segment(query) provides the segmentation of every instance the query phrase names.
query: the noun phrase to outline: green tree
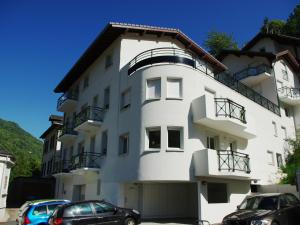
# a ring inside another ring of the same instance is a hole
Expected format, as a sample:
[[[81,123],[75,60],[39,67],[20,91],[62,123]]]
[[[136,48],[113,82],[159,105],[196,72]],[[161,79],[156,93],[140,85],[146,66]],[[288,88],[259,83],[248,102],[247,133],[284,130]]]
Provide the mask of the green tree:
[[[284,34],[300,38],[300,5],[297,5],[294,10],[290,15],[286,22],[285,27],[284,25],[283,32]]]
[[[262,33],[273,34],[280,34],[282,33],[286,23],[284,22],[286,21],[281,20],[273,19],[275,20],[270,20],[267,18],[265,18],[264,21],[262,28],[261,26],[261,31]]]
[[[236,41],[234,40],[232,35],[228,35],[227,33],[223,32],[211,31],[210,33],[209,31],[207,38],[204,43],[204,45],[212,55],[216,56],[217,55],[224,49],[238,49],[238,46]]]
[[[281,181],[281,183],[286,184],[295,184],[296,180],[296,172],[299,167],[300,169],[300,139],[295,139],[297,140],[289,140],[289,142],[292,147],[292,151],[290,152],[285,160],[286,162],[284,166],[282,168],[282,172],[286,174],[286,178],[285,176]]]

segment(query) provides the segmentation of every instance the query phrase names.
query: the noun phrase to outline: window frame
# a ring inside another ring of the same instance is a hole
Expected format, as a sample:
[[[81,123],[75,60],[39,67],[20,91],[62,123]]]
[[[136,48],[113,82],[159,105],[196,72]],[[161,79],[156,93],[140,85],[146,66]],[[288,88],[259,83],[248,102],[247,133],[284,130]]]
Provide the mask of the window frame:
[[[270,165],[274,166],[274,152],[269,150],[267,150],[267,154],[271,155],[272,157],[272,162],[268,161],[268,165]],[[268,159],[269,161],[269,156]]]
[[[119,155],[125,155],[129,154],[129,146],[130,148],[129,139],[130,141],[129,136],[129,132],[125,133],[119,136]],[[123,151],[124,141],[123,143],[125,136],[127,139],[127,144],[126,142],[127,147],[127,151],[125,152]]]
[[[167,77],[166,82],[166,99],[169,100],[182,100],[183,98],[183,78],[179,77]],[[178,97],[172,97],[168,96],[168,88],[169,90],[168,86],[169,82],[170,81],[173,80],[178,80],[180,82],[179,85],[180,83],[179,88],[180,88],[179,92],[180,96]]]
[[[167,129],[167,151],[182,151],[184,150],[183,135],[183,127],[177,126],[168,126]],[[180,145],[179,149],[178,147],[170,147],[169,144],[169,130],[173,131],[176,130],[174,131],[179,131],[180,133]]]
[[[121,98],[120,107],[121,105],[120,109],[122,110],[125,110],[129,108],[130,108],[131,104],[131,88],[128,88],[124,90],[121,94]],[[124,104],[124,97],[128,92],[129,98],[129,103],[125,105]]]
[[[104,89],[103,102],[103,108],[106,110],[108,110],[110,105],[110,86],[108,86]]]
[[[102,133],[101,138],[101,156],[105,156],[107,155],[108,145],[108,130],[104,130]],[[103,151],[104,147],[103,149],[104,145],[104,140],[103,142],[104,138],[103,139],[104,135],[106,135],[106,151]]]
[[[283,166],[283,161],[282,154],[278,153],[276,153],[276,159],[277,167],[280,168]],[[280,158],[280,163],[279,161]],[[279,165],[280,164],[282,165]]]
[[[229,193],[228,189],[229,191],[228,184],[226,183],[220,183],[212,182],[208,182],[206,186],[207,186],[207,200],[208,204],[225,204],[229,202]],[[210,193],[209,188],[210,185],[214,185],[214,187],[218,186],[219,188],[221,184],[222,185],[225,186],[225,192],[222,194],[226,194],[226,200],[225,202],[220,200],[221,201],[211,201],[210,197]]]
[[[160,100],[162,96],[161,90],[162,92],[162,81],[161,77],[156,77],[152,78],[146,79],[145,97],[146,102],[147,101],[158,100]],[[159,96],[157,97],[149,97],[149,93],[148,82],[150,82],[151,81],[159,81],[159,91],[160,89]]]
[[[106,55],[105,60],[105,69],[106,69],[110,68],[113,64],[113,55],[114,54],[110,53]]]
[[[272,121],[272,124],[275,138],[276,137],[278,137],[278,129],[277,125],[275,121]]]
[[[146,139],[145,145],[145,149],[149,151],[160,151],[162,146],[161,139],[162,141],[161,135],[162,137],[161,127],[159,126],[155,126],[157,127],[147,127],[146,130],[146,136],[145,141]],[[150,147],[150,137],[149,132],[151,132],[152,131],[159,131],[160,135],[159,136],[159,146],[158,148],[152,147]]]

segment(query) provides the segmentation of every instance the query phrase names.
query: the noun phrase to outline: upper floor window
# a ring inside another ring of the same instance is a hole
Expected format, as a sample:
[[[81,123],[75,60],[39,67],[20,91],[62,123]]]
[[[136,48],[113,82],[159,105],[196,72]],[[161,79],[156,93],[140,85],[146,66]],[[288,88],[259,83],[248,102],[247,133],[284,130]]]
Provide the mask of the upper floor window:
[[[282,155],[278,153],[276,153],[276,154],[277,165],[280,169],[283,165]]]
[[[122,93],[121,98],[121,109],[124,109],[129,107],[131,103],[131,93],[130,89],[128,89]]]
[[[146,88],[146,99],[159,99],[161,96],[161,79],[159,78],[155,78],[157,79],[151,79],[147,80]]]
[[[50,148],[51,150],[54,149],[55,145],[55,135],[52,135],[50,139]]]
[[[110,67],[113,63],[113,58],[111,54],[110,54],[106,56],[105,61],[105,68],[106,68]]]
[[[287,136],[287,132],[286,128],[282,126],[281,128],[282,130],[283,138],[285,141],[288,137]]]
[[[267,151],[267,156],[268,164],[270,165],[274,165],[274,155],[272,151]]]
[[[217,145],[217,141],[218,137],[208,136],[207,135],[206,142],[206,147],[209,149],[215,149],[216,151],[217,147],[216,147]]]
[[[119,154],[127,154],[129,151],[129,134],[123,134],[125,135],[121,135],[119,139]]]
[[[274,136],[277,137],[278,135],[277,126],[276,122],[272,121],[272,123],[274,131]]]
[[[89,76],[87,76],[84,78],[83,87],[84,91],[87,87],[88,89],[89,83]]]
[[[286,118],[287,117],[290,117],[290,113],[289,108],[285,107],[284,109]]]
[[[151,149],[157,149],[161,148],[161,132],[160,127],[156,127],[154,128],[147,128],[146,133],[147,131],[147,141],[146,148]]]
[[[107,154],[108,138],[107,131],[105,131],[102,133],[101,146],[101,151],[102,155],[106,155]]]
[[[167,98],[173,98],[178,99],[182,98],[182,79],[176,78],[168,78],[167,81]]]
[[[109,109],[110,95],[110,89],[108,86],[106,89],[105,87],[104,94],[104,109]]]
[[[286,63],[282,62],[283,69],[282,70],[283,79],[287,81],[289,80],[288,76],[288,72]]]

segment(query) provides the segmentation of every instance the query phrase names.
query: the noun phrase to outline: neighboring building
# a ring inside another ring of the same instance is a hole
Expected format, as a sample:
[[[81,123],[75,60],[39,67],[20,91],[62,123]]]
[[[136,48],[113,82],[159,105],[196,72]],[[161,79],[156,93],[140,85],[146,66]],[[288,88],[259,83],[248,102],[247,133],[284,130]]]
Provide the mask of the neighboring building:
[[[6,203],[8,192],[8,188],[10,175],[11,169],[14,165],[15,163],[15,159],[13,155],[4,150],[0,150],[0,197],[0,222],[4,222],[8,219],[8,215],[6,211]]]
[[[42,162],[42,166],[41,171],[42,177],[51,177],[53,173],[55,173],[57,169],[57,165],[54,164],[61,158],[61,144],[59,140],[58,142],[58,137],[59,137],[62,131],[63,119],[63,117],[55,115],[51,115],[49,118],[50,123],[51,121],[51,126],[39,137],[44,140],[43,151]]]
[[[200,218],[209,220],[211,223],[220,222],[223,216],[235,210],[244,197],[262,185],[277,183],[282,174],[279,169],[283,162],[284,154],[289,150],[286,139],[295,137],[298,128],[299,80],[299,65],[293,54],[287,51],[272,51],[268,48],[276,39],[259,39],[248,48],[238,52],[232,51],[221,53],[219,61],[205,51],[179,30],[157,27],[115,23],[109,23],[55,89],[55,93],[64,93],[58,100],[57,110],[64,113],[64,127],[59,139],[62,143],[62,153],[55,174],[57,184],[56,197],[74,200],[103,198],[121,206],[136,208],[141,211],[143,218]],[[299,38],[293,42],[296,47],[300,45]],[[285,45],[290,46],[287,40]]]

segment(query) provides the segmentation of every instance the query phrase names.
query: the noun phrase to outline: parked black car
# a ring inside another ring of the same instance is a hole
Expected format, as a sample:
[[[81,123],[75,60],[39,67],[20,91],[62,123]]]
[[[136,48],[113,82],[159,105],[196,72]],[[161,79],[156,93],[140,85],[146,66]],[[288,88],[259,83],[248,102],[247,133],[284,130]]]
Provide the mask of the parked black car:
[[[71,203],[58,207],[53,213],[48,222],[51,225],[98,225],[102,224],[109,225],[136,225],[140,223],[140,214],[137,210],[131,209],[121,208],[107,202],[103,201],[91,200],[93,201],[86,201]]]
[[[248,197],[238,206],[238,210],[235,212],[226,216],[222,221],[222,225],[300,225],[300,202],[294,195],[290,194],[261,194],[257,195]]]

